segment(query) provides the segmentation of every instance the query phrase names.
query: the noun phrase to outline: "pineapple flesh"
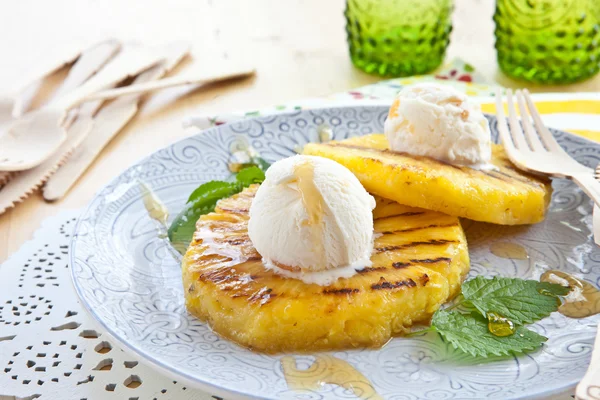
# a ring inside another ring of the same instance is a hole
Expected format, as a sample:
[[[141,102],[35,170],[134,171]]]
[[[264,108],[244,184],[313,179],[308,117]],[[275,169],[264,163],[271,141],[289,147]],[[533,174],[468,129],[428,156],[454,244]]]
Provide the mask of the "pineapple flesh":
[[[481,221],[506,225],[528,224],[540,222],[544,219],[550,200],[552,191],[549,179],[537,177],[518,170],[508,159],[502,146],[492,145],[492,162],[498,170],[481,171],[467,167],[455,166],[430,158],[389,151],[388,141],[383,134],[372,134],[340,141],[307,144],[304,148],[304,154],[319,156],[335,160],[352,171],[370,193],[411,206],[442,212],[446,214]]]
[[[431,211],[404,206],[388,200],[378,199],[374,214],[375,241],[371,267],[360,270],[354,277],[340,279],[329,286],[321,286],[279,276],[264,268],[260,256],[252,245],[247,232],[249,207],[258,187],[254,185],[240,193],[219,202],[215,212],[200,217],[194,238],[184,257],[182,265],[186,306],[191,313],[209,324],[216,333],[250,349],[271,353],[286,351],[309,351],[383,346],[393,335],[402,334],[414,323],[426,323],[439,307],[459,292],[461,283],[470,268],[466,240],[458,218]]]

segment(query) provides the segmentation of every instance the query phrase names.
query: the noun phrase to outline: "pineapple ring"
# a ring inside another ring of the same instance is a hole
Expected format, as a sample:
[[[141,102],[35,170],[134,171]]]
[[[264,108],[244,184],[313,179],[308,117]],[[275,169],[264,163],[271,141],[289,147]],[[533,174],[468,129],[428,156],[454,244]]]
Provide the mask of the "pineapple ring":
[[[337,161],[353,172],[370,193],[398,201],[411,206],[420,207],[474,220],[506,225],[527,224],[537,223],[543,220],[551,198],[552,190],[549,179],[537,177],[518,170],[508,159],[501,145],[492,144],[492,163],[499,169],[487,171],[481,171],[470,168],[451,165],[431,158],[390,151],[388,142],[383,134],[372,134],[344,140],[324,143],[309,143],[304,148],[303,154],[325,157]]]
[[[439,307],[459,292],[461,283],[470,268],[466,240],[458,218],[405,206],[383,199],[377,199],[377,206],[374,211],[375,247],[372,257],[373,266],[362,270],[351,278],[340,279],[330,286],[321,286],[279,276],[265,269],[247,234],[248,210],[258,186],[254,185],[241,193],[220,201],[214,213],[202,216],[197,223],[197,230],[182,263],[184,289],[187,308],[192,314],[205,321],[220,335],[250,349],[271,353],[286,351],[309,351],[383,346],[392,336],[404,333],[413,324],[426,322]]]

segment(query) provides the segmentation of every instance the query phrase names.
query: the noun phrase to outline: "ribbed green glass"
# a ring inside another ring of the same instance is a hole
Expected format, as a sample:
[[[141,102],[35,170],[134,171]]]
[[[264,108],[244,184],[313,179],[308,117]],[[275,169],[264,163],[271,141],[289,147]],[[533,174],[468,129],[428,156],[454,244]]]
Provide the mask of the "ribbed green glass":
[[[600,70],[600,0],[497,0],[494,18],[496,25],[496,45],[499,67],[506,74],[512,77],[538,83],[569,83],[590,77]]]
[[[441,64],[448,44],[451,27],[452,0],[347,0],[345,14],[347,22],[346,26],[350,56],[355,66],[369,73],[385,76],[407,76],[429,72]]]

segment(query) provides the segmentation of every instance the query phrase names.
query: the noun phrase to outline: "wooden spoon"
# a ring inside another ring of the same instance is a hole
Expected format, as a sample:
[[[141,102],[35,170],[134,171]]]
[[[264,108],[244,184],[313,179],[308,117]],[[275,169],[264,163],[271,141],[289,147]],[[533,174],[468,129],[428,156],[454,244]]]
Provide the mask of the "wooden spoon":
[[[42,108],[26,115],[15,123],[11,127],[0,139],[0,171],[12,171],[25,170],[37,166],[49,157],[61,144],[66,138],[66,132],[62,124],[65,119],[68,110],[80,104],[92,94],[112,86],[130,76],[134,76],[164,60],[163,56],[143,48],[134,51],[124,52],[83,85],[70,93]]]

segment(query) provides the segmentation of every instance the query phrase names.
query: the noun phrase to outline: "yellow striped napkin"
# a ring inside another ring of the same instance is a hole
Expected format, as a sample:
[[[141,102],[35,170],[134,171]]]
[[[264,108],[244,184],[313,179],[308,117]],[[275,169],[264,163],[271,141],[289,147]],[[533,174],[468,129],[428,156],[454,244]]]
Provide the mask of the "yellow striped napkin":
[[[542,114],[544,122],[547,126],[576,134],[600,143],[600,93],[576,93],[574,94],[533,94],[532,96],[539,112]],[[482,110],[487,113],[495,113],[496,108],[494,100],[490,98],[481,99]]]

